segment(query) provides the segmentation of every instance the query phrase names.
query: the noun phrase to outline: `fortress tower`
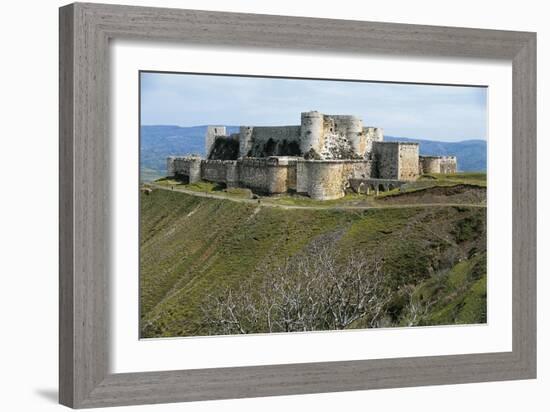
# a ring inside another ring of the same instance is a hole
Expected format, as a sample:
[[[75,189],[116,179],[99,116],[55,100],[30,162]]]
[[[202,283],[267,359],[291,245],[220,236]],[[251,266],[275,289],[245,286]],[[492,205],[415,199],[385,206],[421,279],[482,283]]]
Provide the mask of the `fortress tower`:
[[[301,113],[301,121],[300,142],[299,142],[301,154],[306,154],[312,149],[319,153],[324,145],[324,116],[322,113],[315,111]]]
[[[366,137],[363,131],[363,123],[362,119],[356,116],[348,115],[326,115],[325,117],[331,119],[334,126],[334,130],[325,130],[325,133],[335,133],[346,137],[351,149],[357,156],[362,157],[365,155],[367,144]]]
[[[207,126],[207,129],[205,139],[205,152],[206,158],[208,158],[213,147],[216,137],[226,136],[226,126]]]
[[[245,126],[241,126],[239,134],[239,157],[241,158],[247,156],[249,152],[252,147],[252,141],[253,127]]]

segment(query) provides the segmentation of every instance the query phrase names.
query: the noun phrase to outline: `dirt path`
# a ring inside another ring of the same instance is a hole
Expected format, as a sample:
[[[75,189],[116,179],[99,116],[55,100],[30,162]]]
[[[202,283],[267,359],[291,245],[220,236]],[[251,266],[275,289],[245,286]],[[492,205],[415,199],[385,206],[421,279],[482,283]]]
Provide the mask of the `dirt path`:
[[[175,191],[195,196],[214,199],[225,200],[242,203],[247,203],[263,207],[274,207],[284,209],[299,209],[322,210],[330,209],[339,210],[357,210],[380,209],[394,209],[407,208],[430,207],[441,207],[445,206],[472,207],[484,208],[487,206],[483,204],[443,203],[428,203],[406,204],[377,205],[367,206],[355,206],[351,205],[333,206],[315,206],[293,205],[287,205],[279,204],[266,198],[256,199],[251,199],[235,197],[207,192],[202,192],[190,190],[184,188],[170,187],[153,183],[149,183],[150,186],[156,189],[171,191]]]

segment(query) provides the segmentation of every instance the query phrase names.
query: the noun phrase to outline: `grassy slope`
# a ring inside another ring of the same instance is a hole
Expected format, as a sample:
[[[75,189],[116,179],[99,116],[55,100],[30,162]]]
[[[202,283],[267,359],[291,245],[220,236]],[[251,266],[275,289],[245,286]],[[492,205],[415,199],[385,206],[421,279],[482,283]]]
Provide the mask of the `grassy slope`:
[[[225,286],[237,285],[242,279],[255,274],[255,268],[266,262],[274,264],[304,248],[316,236],[336,231],[342,233],[336,246],[344,255],[355,249],[369,248],[384,256],[388,284],[395,290],[388,325],[400,325],[406,302],[401,290],[406,284],[415,286],[415,300],[429,302],[437,298],[438,304],[431,306],[429,324],[485,322],[485,241],[485,209],[448,207],[392,209],[353,211],[333,210],[285,210],[229,201],[196,197],[177,192],[154,190],[150,195],[141,194],[141,287],[142,333],[144,337],[197,335],[202,333],[200,322],[200,303],[208,293],[215,293]],[[359,323],[354,327],[364,327]]]

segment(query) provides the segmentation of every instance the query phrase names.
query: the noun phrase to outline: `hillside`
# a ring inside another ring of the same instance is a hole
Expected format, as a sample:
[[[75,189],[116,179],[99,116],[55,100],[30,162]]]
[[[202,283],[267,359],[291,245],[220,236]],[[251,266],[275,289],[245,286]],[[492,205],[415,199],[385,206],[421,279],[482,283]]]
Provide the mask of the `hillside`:
[[[151,181],[166,175],[166,158],[171,155],[199,154],[204,156],[204,138],[207,126],[184,127],[165,125],[141,126],[140,157],[141,181]],[[459,171],[486,171],[486,142],[481,140],[469,140],[461,142],[442,142],[400,137],[386,136],[385,141],[412,141],[420,143],[420,155],[456,155],[459,159]],[[226,126],[228,133],[235,133],[239,130],[238,126]]]
[[[328,240],[341,259],[363,251],[369,251],[383,262],[384,287],[388,295],[378,327],[486,322],[486,210],[482,207],[452,207],[448,206],[353,210],[317,209],[285,209],[278,207],[264,207],[251,203],[201,197],[168,190],[155,189],[148,194],[141,193],[140,240],[141,337],[206,335],[215,333],[204,324],[203,304],[229,287],[235,289],[248,281],[261,283],[261,268],[274,268],[287,258],[305,253],[316,243]],[[349,327],[358,328],[369,326],[360,319]]]

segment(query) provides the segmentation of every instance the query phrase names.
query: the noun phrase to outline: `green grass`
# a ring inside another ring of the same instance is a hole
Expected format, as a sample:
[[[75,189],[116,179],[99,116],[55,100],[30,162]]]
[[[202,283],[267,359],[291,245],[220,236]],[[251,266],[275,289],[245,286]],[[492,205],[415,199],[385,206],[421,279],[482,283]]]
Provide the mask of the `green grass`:
[[[451,270],[436,277],[427,280],[418,285],[415,291],[415,296],[418,301],[431,304],[430,313],[421,321],[420,325],[474,324],[479,323],[486,323],[487,319],[486,306],[487,287],[486,262],[486,253],[481,253],[468,260],[462,261],[453,266]]]
[[[485,209],[446,207],[367,210],[303,209],[286,210],[272,207],[260,207],[256,204],[200,197],[174,191],[154,190],[149,195],[141,194],[140,249],[140,292],[142,337],[183,336],[206,334],[201,323],[200,305],[208,294],[218,292],[227,286],[234,287],[249,277],[255,278],[259,265],[275,265],[290,256],[298,254],[319,236],[338,233],[334,245],[341,255],[367,250],[377,254],[383,259],[386,281],[394,296],[391,324],[398,326],[406,311],[401,292],[404,286],[412,285],[419,290],[435,290],[440,303],[424,321],[432,324],[457,323],[479,318],[486,309],[483,294],[485,265],[484,250]],[[462,237],[460,227],[465,221],[482,223],[467,227],[476,229],[478,235]],[[353,327],[365,327],[359,322]]]
[[[195,192],[204,193],[212,193],[222,195],[229,197],[246,198],[250,198],[252,193],[249,189],[241,188],[226,188],[225,185],[217,183],[202,181],[191,183],[185,183],[179,179],[166,177],[155,180],[154,183],[162,186],[171,187],[177,189],[179,188]]]
[[[486,177],[486,173],[476,172],[472,172],[468,173],[444,174],[429,174],[423,175],[416,181],[407,183],[400,188],[385,192],[380,192],[377,198],[381,199],[385,197],[398,195],[401,193],[410,193],[436,187],[448,187],[460,185],[476,186],[486,188],[487,186]]]
[[[420,177],[419,181],[434,181],[438,184],[442,185],[447,184],[463,184],[476,185],[486,187],[486,173],[478,172],[470,172],[466,173],[446,174],[427,174]]]
[[[367,199],[366,195],[354,193],[346,193],[344,197],[338,199],[326,200],[316,200],[304,195],[294,194],[287,194],[266,198],[271,202],[276,204],[292,206],[301,206],[324,207],[330,208],[335,207],[348,205],[355,202],[363,202]]]

